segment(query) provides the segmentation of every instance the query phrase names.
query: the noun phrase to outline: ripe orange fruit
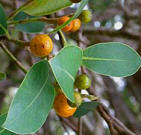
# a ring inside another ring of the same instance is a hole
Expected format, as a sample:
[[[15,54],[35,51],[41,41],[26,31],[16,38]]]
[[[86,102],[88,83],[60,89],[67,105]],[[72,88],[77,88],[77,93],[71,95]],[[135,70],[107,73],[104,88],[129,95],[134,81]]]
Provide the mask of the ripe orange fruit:
[[[70,18],[68,16],[65,16],[61,17],[58,21],[58,25],[61,25],[68,21]],[[67,32],[71,30],[73,26],[71,21],[70,24],[66,25],[62,30],[65,32]]]
[[[39,34],[41,35],[37,35],[34,37],[33,38],[30,42],[30,49],[31,51],[35,56],[42,57],[49,55],[52,51],[53,47],[53,43],[51,39],[48,35],[44,34]]]
[[[80,29],[81,25],[81,23],[80,19],[74,19],[72,22],[73,26],[71,30],[69,31],[71,32],[75,32]]]
[[[82,0],[69,0],[73,3],[78,3]]]
[[[54,108],[56,112],[59,116],[67,118],[68,117],[72,116],[75,112],[77,108],[75,107],[71,107],[68,103],[67,99],[63,93],[59,93],[61,94],[57,95],[54,101]]]

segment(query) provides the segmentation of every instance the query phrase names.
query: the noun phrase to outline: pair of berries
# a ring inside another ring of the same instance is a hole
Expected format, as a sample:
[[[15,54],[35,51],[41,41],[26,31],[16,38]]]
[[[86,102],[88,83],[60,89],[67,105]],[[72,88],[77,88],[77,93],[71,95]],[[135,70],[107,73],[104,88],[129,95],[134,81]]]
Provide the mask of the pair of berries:
[[[83,23],[87,23],[91,21],[92,19],[92,13],[88,10],[83,10],[79,17],[79,20],[78,18],[73,20],[74,21],[72,21],[66,26],[62,29],[64,32],[75,32],[80,29],[81,25],[81,20]],[[65,16],[61,17],[58,21],[58,25],[61,25],[68,21],[70,18],[71,17]]]
[[[50,37],[46,34],[39,34],[41,35],[37,35],[34,37],[33,38],[30,42],[30,49],[31,51],[35,56],[42,57],[48,56],[52,51],[53,47],[53,43]],[[81,23],[79,19],[74,19],[71,23],[63,28],[63,31],[67,32],[68,31],[74,32],[78,30],[81,26]],[[70,17],[65,16],[63,17],[61,17],[58,22],[59,25],[61,25],[70,19],[68,18]]]
[[[81,25],[81,21],[79,19],[75,19],[72,21],[66,26],[62,29],[64,32],[75,32],[80,29]],[[62,16],[64,17],[59,18],[58,23],[58,25],[61,25],[68,21],[70,18],[71,17],[66,16]]]
[[[55,97],[54,104],[54,108],[56,112],[59,116],[67,118],[68,117],[72,116],[75,112],[77,108],[77,106],[78,106],[82,103],[82,99],[80,93],[76,92],[74,92],[75,102],[75,104],[70,102],[69,100],[68,102],[68,100],[62,92],[60,93]]]
[[[59,83],[55,83],[54,85],[57,93],[58,93],[58,94],[55,99],[54,104],[54,108],[57,114],[62,117],[68,117],[72,116],[75,112],[77,108],[82,102],[82,98],[80,93],[78,92],[74,92],[75,102],[76,103],[73,103],[67,100],[67,99],[63,93],[62,93],[61,89],[58,84]],[[77,87],[79,89],[88,89],[90,87],[91,83],[90,79],[85,74],[81,74],[83,75],[80,75],[76,78],[75,83],[75,87]]]

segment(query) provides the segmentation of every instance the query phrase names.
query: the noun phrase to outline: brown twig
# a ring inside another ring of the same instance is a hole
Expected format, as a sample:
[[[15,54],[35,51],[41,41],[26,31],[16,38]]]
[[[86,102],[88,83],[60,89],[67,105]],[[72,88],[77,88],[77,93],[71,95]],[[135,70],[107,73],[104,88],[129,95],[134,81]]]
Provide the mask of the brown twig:
[[[20,7],[12,12],[8,17],[8,20],[12,19],[14,17],[22,10],[23,10],[24,7],[32,2],[32,0],[27,0],[29,1],[25,2],[25,4],[24,4]]]
[[[78,118],[78,128],[77,135],[82,135],[82,119],[80,118]]]
[[[69,135],[70,135],[66,126],[62,118],[60,116],[59,119],[61,123],[61,124],[64,129],[68,134]]]
[[[57,22],[58,18],[50,18],[42,17],[40,18],[30,18],[16,21],[12,21],[8,22],[8,25],[12,25],[15,24],[13,25],[18,24],[23,24],[31,22],[35,22],[39,21],[51,24],[57,24]]]
[[[22,47],[29,46],[29,42],[27,42],[15,39],[10,39],[5,36],[1,36],[0,39],[1,40],[5,40],[13,43],[17,45],[20,45]]]
[[[100,104],[97,109],[97,110],[100,115],[107,123],[109,127],[111,134],[112,135],[118,135],[119,132],[119,134],[122,133],[125,135],[137,135],[131,131],[120,121],[114,117],[109,114],[108,109],[106,109],[106,107],[102,104]],[[89,94],[93,94],[95,97],[96,95],[94,92],[93,88],[90,88],[92,89],[88,90],[92,92]],[[83,72],[86,73],[88,72],[86,70],[83,66]]]
[[[27,71],[23,65],[22,66],[21,62],[16,59],[16,58],[8,49],[2,42],[0,42],[0,46],[5,53],[14,61],[21,70],[25,73],[27,73]]]
[[[77,128],[68,120],[66,119],[62,119],[64,123],[74,131],[77,132]]]
[[[121,132],[119,133],[124,133],[126,135],[135,135],[135,133],[134,133],[128,129],[125,125],[114,117],[110,115],[103,105],[99,105],[97,109],[97,110],[101,116],[102,116],[109,126],[109,127],[112,135],[116,135],[117,131],[115,130],[118,129],[118,133]],[[112,128],[116,127],[115,128],[115,129]],[[114,134],[112,134],[112,133],[116,133]]]
[[[97,109],[100,114],[104,119],[107,123],[109,127],[111,135],[118,135],[118,131],[117,133],[116,129],[114,129],[113,123],[111,119],[107,114],[104,110],[103,112],[103,106],[101,105],[99,105]]]
[[[97,35],[104,36],[119,37],[123,37],[128,39],[137,40],[137,41],[140,40],[140,34],[133,33],[121,30],[116,31],[116,30],[102,29],[96,29],[90,28],[86,28],[85,30],[84,28],[84,33],[87,35]]]

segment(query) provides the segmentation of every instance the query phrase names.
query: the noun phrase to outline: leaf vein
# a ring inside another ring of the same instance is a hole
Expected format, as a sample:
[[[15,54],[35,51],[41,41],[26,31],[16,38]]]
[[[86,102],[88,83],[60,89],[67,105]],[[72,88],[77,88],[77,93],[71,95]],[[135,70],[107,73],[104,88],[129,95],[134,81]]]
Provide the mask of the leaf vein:
[[[92,60],[97,61],[127,61],[129,60],[119,59],[115,59],[103,58],[99,58],[87,57],[83,57],[83,60],[89,60],[94,61]]]
[[[43,84],[43,85],[40,90],[39,92],[32,101],[23,111],[20,115],[15,118],[17,119],[14,119],[11,123],[10,121],[10,125],[15,121],[25,112],[26,112],[27,109],[31,107],[29,106],[33,106],[32,105],[35,101],[40,95],[44,89],[45,86],[48,80],[49,74],[48,74],[47,78]]]
[[[73,75],[71,75],[66,69],[59,67],[61,66],[55,65],[60,71],[62,71],[68,75],[73,81],[73,83],[75,79],[74,79]]]

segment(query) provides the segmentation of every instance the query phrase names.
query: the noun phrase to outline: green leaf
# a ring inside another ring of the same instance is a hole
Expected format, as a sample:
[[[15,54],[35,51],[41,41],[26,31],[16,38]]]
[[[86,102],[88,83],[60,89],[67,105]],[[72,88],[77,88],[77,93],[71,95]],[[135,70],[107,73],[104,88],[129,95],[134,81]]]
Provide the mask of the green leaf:
[[[6,74],[2,72],[0,72],[0,80],[2,80],[6,79]]]
[[[75,13],[68,21],[54,29],[54,30],[48,33],[53,33],[58,31],[63,28],[68,24],[74,19],[78,17],[81,13],[83,9],[86,5],[88,2],[88,0],[82,0],[82,1],[79,7],[78,7],[76,12]]]
[[[77,109],[74,115],[72,116],[76,117],[80,117],[87,114],[89,112],[95,110],[93,109],[97,109],[96,108],[100,103],[93,101],[91,102],[83,102]]]
[[[75,46],[68,46],[64,48],[59,52],[59,54],[49,61],[50,64],[53,71],[55,77],[60,86],[67,98],[73,102],[74,102],[74,91],[73,84],[74,86],[75,77],[79,68],[82,63],[82,52],[81,48],[79,48]]]
[[[6,16],[3,8],[1,4],[0,5],[0,35],[5,34],[7,30],[7,25]]]
[[[23,24],[17,24],[16,27],[17,30],[29,33],[36,33],[40,32],[44,29],[45,25],[45,23],[37,21],[33,21],[35,22],[31,22]],[[24,13],[25,12],[21,12],[19,13],[18,13],[14,19],[15,21],[22,20],[29,18],[34,18],[34,16],[30,16]]]
[[[0,135],[15,135],[15,134],[3,128],[2,127],[3,124],[6,119],[7,115],[7,113],[0,115]]]
[[[24,9],[24,13],[25,12],[30,15],[39,16],[51,14],[58,11],[59,10],[60,10],[69,6],[73,3],[70,2],[70,0],[34,0],[28,4]]]
[[[39,129],[40,129],[43,124],[44,123],[53,104],[55,93],[53,86],[51,85],[49,71],[50,70],[49,63],[45,60],[43,60],[34,65],[31,69],[27,74],[18,91],[14,99],[13,100],[9,110],[7,118],[4,124],[4,128],[9,130],[15,133],[20,134],[29,134],[35,132]]]
[[[83,63],[88,69],[93,70],[93,71],[103,75],[119,77],[122,77],[129,76],[137,72],[141,65],[141,59],[139,55],[133,49],[126,45],[122,43],[116,42],[109,42],[105,43],[100,43],[92,46],[84,50]]]

